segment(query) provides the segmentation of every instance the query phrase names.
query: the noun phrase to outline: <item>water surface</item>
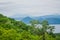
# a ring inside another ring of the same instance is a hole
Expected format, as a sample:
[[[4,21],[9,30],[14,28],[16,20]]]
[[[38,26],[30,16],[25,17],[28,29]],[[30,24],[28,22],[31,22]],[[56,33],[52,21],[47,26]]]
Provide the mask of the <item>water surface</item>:
[[[54,24],[51,26],[55,26],[55,31],[53,32],[57,33],[60,33],[60,24]]]

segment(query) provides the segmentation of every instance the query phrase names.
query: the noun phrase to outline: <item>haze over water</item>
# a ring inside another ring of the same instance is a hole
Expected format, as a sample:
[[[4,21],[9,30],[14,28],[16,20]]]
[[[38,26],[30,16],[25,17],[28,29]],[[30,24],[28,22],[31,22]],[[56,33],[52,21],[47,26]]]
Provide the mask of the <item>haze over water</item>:
[[[55,26],[55,31],[53,32],[57,33],[60,33],[60,24],[54,24],[51,26]]]

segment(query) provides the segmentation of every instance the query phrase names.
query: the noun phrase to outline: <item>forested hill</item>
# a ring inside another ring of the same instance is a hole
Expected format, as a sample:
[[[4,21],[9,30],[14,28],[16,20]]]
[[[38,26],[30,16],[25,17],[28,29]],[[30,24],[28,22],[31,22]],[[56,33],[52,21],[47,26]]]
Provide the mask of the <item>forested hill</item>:
[[[19,26],[25,26],[26,24],[21,21],[16,21],[15,19],[6,17],[7,16],[3,16],[1,13],[0,16],[0,26],[3,26],[5,28],[6,27],[8,29],[15,28],[17,25],[17,29]]]
[[[54,26],[49,26],[48,22],[45,20],[40,24],[43,25],[39,28],[36,26],[41,23],[39,22],[41,21],[34,20],[30,21],[31,25],[28,25],[21,21],[16,21],[16,20],[5,16],[1,14],[0,15],[0,40],[60,40],[60,36],[56,36],[53,32],[54,28]],[[47,31],[48,30],[50,31]]]

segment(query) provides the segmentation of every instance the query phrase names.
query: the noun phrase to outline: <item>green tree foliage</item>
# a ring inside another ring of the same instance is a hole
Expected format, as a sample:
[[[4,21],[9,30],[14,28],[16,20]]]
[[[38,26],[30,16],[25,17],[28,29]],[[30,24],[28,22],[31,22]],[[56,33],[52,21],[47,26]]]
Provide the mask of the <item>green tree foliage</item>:
[[[60,36],[59,36],[60,34],[58,35],[57,34],[55,35],[53,32],[54,30],[55,29],[54,26],[50,26],[46,20],[41,22],[37,20],[32,20],[32,21],[30,21],[30,23],[31,25],[28,25],[21,21],[17,21],[14,19],[13,18],[10,18],[2,15],[2,14],[0,14],[0,40],[60,40]],[[39,26],[38,26],[39,25]],[[41,25],[41,26],[40,26]],[[57,35],[57,36],[56,35]]]

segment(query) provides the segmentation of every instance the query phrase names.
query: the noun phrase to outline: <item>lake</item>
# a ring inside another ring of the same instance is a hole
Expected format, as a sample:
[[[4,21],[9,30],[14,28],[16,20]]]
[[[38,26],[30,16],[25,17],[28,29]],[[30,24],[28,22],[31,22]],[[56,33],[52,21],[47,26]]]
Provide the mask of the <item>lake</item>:
[[[60,24],[54,24],[51,26],[55,26],[55,31],[53,32],[57,33],[60,33]]]

